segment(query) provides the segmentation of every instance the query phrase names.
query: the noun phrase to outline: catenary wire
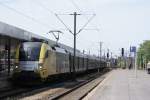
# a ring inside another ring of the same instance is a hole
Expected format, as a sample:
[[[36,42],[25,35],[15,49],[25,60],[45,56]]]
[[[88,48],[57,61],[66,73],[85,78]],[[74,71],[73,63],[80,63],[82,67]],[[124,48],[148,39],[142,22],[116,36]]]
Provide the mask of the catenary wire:
[[[15,8],[9,6],[1,2],[0,1],[0,6],[2,6],[14,12],[27,18],[28,19],[29,19],[36,23],[44,26],[45,27],[50,28],[49,25],[46,24],[42,22],[37,19],[35,19],[35,18],[25,14],[24,13],[20,11],[15,9]]]

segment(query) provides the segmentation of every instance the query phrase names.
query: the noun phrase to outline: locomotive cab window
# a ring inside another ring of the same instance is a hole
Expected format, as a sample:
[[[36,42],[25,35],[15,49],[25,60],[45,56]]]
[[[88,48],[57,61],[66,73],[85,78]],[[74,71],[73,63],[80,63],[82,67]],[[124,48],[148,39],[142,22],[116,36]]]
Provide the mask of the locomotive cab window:
[[[41,47],[41,43],[39,42],[35,43],[29,42],[25,42],[27,43],[22,43],[19,51],[19,60],[22,61],[38,61],[39,60],[39,56]]]

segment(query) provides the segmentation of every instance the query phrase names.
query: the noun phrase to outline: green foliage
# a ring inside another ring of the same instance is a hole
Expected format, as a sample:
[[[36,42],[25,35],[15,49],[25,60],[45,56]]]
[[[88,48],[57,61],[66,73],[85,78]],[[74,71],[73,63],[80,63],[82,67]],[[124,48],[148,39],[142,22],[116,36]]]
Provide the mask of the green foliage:
[[[150,62],[150,40],[147,40],[142,43],[144,44],[141,44],[138,50],[137,55],[137,62],[138,66],[143,67],[143,65],[147,63],[149,60]]]

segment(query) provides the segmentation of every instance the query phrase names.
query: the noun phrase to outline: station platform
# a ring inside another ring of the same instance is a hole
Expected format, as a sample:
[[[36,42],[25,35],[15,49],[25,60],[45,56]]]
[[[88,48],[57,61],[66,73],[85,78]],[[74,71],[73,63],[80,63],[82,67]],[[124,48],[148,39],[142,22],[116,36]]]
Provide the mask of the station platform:
[[[136,75],[134,70],[122,69],[116,69],[109,73],[108,77],[104,79],[104,81],[98,85],[95,89],[88,94],[83,100],[150,100],[150,74],[147,74],[146,70],[138,70]]]

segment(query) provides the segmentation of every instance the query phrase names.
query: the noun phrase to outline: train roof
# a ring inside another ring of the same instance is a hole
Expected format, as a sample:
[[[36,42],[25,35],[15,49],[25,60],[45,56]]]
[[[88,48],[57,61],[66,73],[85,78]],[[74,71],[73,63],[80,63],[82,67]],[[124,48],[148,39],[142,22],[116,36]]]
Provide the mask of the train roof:
[[[58,46],[52,46],[52,49],[57,52],[66,54],[67,53],[68,53],[65,49],[61,48]]]

